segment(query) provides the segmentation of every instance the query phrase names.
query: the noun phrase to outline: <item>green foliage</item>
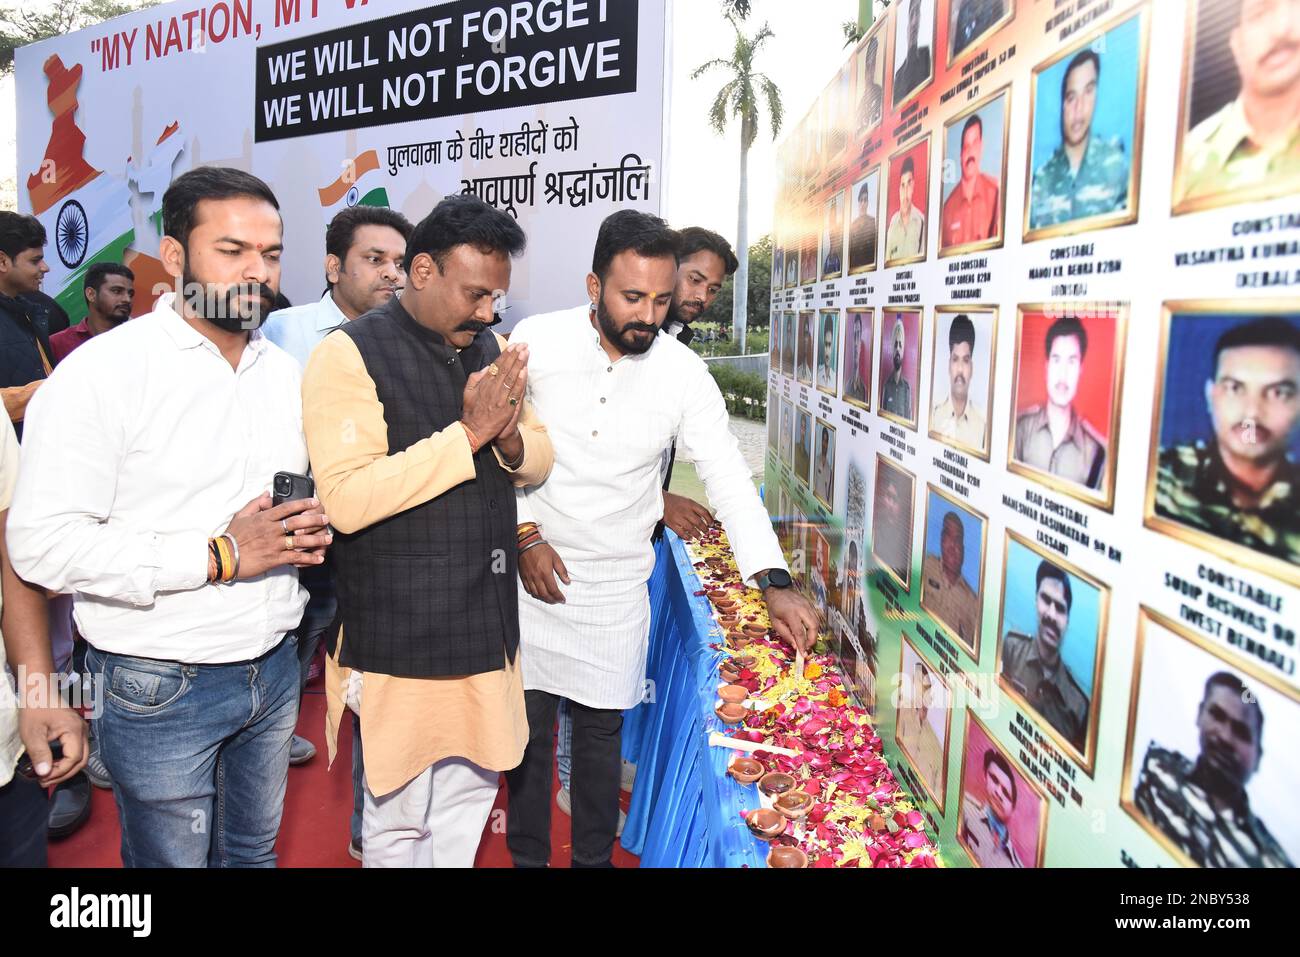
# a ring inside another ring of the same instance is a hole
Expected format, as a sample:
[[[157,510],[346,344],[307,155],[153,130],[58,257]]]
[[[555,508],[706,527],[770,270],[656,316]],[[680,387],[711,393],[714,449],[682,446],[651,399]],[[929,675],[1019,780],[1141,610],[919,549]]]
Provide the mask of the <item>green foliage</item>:
[[[755,69],[755,60],[764,43],[775,35],[765,23],[752,37],[745,37],[735,16],[728,16],[736,35],[731,57],[711,60],[697,68],[690,77],[697,80],[710,70],[721,69],[730,76],[718,92],[709,111],[709,123],[716,133],[724,135],[732,118],[741,120],[742,150],[748,150],[756,138],[762,119],[759,100],[765,100],[774,141],[778,135],[782,124],[783,106],[779,89],[771,79]]]
[[[771,298],[771,275],[773,248],[772,236],[763,237],[749,247],[749,259],[747,313],[746,323],[747,329],[769,326]],[[726,279],[722,289],[709,308],[701,317],[701,322],[719,323],[730,330],[733,311],[734,275]],[[754,352],[763,351],[750,341],[747,351]]]
[[[14,52],[17,47],[62,35],[126,14],[157,5],[161,0],[56,0],[44,9],[36,9],[30,4],[0,7],[0,76],[12,72],[14,64]]]
[[[729,413],[761,421],[765,419],[767,383],[765,377],[756,374],[741,372],[721,363],[708,363],[709,371],[717,383],[727,405]]]

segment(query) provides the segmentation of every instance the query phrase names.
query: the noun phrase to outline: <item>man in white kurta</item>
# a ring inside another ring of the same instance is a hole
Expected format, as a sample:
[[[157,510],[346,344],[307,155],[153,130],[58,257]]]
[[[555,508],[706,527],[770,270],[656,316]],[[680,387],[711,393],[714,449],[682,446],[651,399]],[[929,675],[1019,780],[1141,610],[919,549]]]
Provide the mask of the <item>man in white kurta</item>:
[[[586,304],[571,310],[528,318],[517,326],[510,341],[527,343],[530,350],[529,398],[551,433],[555,467],[544,484],[519,493],[519,523],[537,522],[544,541],[521,552],[520,623],[523,673],[530,721],[530,740],[523,764],[507,775],[510,791],[508,842],[517,866],[545,866],[549,859],[551,760],[556,705],[565,697],[573,703],[573,858],[575,866],[609,866],[617,820],[621,712],[643,701],[650,615],[647,584],[655,563],[650,534],[664,513],[659,463],[673,440],[695,463],[713,508],[726,529],[744,579],[763,586],[778,633],[806,648],[817,638],[817,615],[792,588],[782,553],[729,425],[724,400],[701,358],[661,330],[676,277],[676,234],[655,217],[624,210],[602,224]]]

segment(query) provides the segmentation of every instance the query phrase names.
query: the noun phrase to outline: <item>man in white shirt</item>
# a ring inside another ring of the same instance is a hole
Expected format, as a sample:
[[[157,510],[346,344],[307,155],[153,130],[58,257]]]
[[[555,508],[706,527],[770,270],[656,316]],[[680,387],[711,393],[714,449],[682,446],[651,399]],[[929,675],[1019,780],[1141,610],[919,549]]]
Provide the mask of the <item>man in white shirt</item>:
[[[268,489],[276,471],[306,472],[298,365],[256,330],[272,304],[279,282],[283,227],[274,195],[263,181],[239,170],[204,167],[177,177],[164,196],[160,260],[181,285],[181,295],[164,294],[152,312],[82,346],[57,368],[28,408],[28,442],[8,522],[8,544],[15,571],[33,584],[74,595],[76,624],[88,643],[87,668],[104,692],[94,734],[112,778],[122,829],[122,862],[127,866],[273,866],[299,691],[294,632],[307,602],[295,567],[321,564],[330,536],[314,498],[273,507]]]
[[[401,214],[386,207],[359,205],[346,208],[334,216],[326,230],[324,268],[328,289],[319,301],[276,311],[270,315],[262,329],[264,336],[291,354],[304,370],[311,352],[329,332],[371,310],[379,308],[401,292],[405,285],[404,260],[413,225]],[[321,639],[335,618],[337,603],[328,567],[304,570],[300,580],[311,596],[297,634],[302,686],[306,686],[311,662]],[[354,714],[353,755],[354,804],[351,819],[349,853],[360,861],[363,800],[361,745]],[[289,764],[298,765],[311,759],[317,750],[310,740],[294,734]]]
[[[46,863],[47,798],[45,789],[71,779],[85,764],[87,749],[85,722],[56,695],[60,676],[54,665],[48,623],[47,600],[43,590],[20,580],[11,567],[4,541],[8,511],[18,471],[19,446],[12,426],[6,421],[0,422],[0,631],[4,631],[0,647],[0,867],[43,867]],[[16,766],[26,749],[35,781],[17,772]],[[6,663],[20,681],[21,705],[5,672]],[[63,756],[54,761],[49,743],[58,740]]]
[[[673,294],[678,265],[679,236],[656,217],[626,209],[610,216],[600,229],[587,286],[590,302],[576,309],[527,319],[517,326],[510,340],[530,348],[529,395],[552,437],[556,463],[546,482],[519,494],[519,520],[538,522],[544,541],[525,544],[520,555],[520,576],[528,594],[519,594],[522,659],[530,737],[522,764],[509,773],[508,843],[516,866],[546,866],[550,857],[551,760],[556,709],[560,698],[571,700],[573,729],[573,859],[575,866],[609,867],[618,819],[622,711],[642,700],[650,615],[647,584],[655,561],[649,535],[663,513],[661,455],[673,438],[691,456],[734,549],[743,577],[763,588],[777,633],[806,650],[817,637],[818,619],[811,605],[792,588],[781,551],[728,422],[724,400],[701,359],[661,329]]]

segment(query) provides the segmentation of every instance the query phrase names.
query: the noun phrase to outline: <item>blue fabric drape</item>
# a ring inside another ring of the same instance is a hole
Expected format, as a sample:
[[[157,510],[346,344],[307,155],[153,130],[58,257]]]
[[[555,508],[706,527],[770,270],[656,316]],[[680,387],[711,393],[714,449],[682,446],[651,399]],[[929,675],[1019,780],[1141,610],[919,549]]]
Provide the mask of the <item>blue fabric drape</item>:
[[[707,597],[693,594],[700,587],[683,542],[668,530],[656,549],[656,565],[650,584],[652,618],[646,674],[651,683],[646,701],[626,714],[623,755],[637,765],[636,781],[621,844],[640,858],[642,867],[730,867],[763,866],[767,846],[751,836],[740,816],[742,809],[760,806],[755,785],[741,786],[724,773],[731,750],[708,747],[708,733],[723,727],[715,714],[718,654],[707,646],[721,640]]]

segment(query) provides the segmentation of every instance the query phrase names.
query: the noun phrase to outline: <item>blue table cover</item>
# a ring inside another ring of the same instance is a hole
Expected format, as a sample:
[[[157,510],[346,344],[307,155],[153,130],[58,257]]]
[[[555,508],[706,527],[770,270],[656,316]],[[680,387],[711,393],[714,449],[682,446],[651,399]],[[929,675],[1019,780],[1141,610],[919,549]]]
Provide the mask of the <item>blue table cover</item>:
[[[683,542],[668,529],[656,549],[656,566],[649,585],[652,614],[645,700],[626,714],[623,735],[623,756],[638,767],[622,844],[625,849],[641,858],[641,867],[764,867],[768,845],[754,838],[740,817],[741,810],[760,807],[756,785],[741,786],[725,773],[732,749],[708,746],[709,732],[725,728],[714,712],[720,655],[708,646],[723,639],[706,596],[694,594],[701,586]]]

